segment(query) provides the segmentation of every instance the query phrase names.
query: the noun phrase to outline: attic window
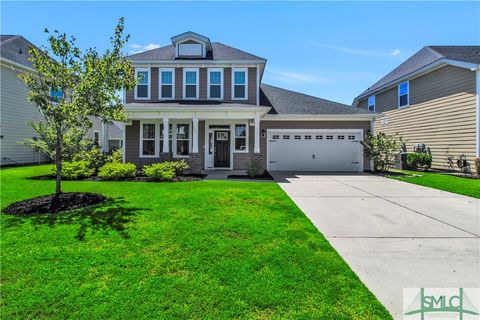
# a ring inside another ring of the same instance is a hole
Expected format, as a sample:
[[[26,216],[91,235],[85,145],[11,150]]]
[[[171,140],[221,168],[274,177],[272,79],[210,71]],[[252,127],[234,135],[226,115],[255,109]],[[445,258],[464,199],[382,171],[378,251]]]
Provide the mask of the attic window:
[[[203,46],[202,44],[191,41],[191,42],[182,43],[178,44],[178,55],[179,57],[184,56],[188,57],[197,56],[203,56]]]

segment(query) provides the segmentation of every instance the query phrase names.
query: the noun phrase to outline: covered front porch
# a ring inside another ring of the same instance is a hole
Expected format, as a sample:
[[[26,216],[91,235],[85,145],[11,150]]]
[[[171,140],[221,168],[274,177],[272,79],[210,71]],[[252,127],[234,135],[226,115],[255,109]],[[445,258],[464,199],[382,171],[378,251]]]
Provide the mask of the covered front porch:
[[[184,159],[190,164],[192,172],[199,172],[203,170],[222,170],[247,169],[250,163],[263,159],[260,153],[260,118],[267,112],[269,108],[249,105],[222,106],[224,105],[211,107],[201,106],[184,106],[172,110],[155,104],[153,108],[149,105],[145,108],[126,106],[126,112],[129,120],[125,126],[124,161],[136,163],[140,167],[146,164],[178,159]]]

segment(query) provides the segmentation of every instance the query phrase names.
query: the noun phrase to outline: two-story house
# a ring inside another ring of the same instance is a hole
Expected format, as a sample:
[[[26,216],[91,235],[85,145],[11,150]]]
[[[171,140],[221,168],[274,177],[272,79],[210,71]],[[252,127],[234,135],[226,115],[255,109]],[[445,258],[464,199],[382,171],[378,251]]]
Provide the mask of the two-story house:
[[[401,135],[410,152],[415,144],[420,143],[426,144],[431,150],[433,163],[432,167],[440,169],[448,168],[446,156],[457,157],[462,154],[466,156],[469,162],[473,163],[473,158],[480,155],[480,108],[479,104],[480,84],[480,46],[427,46],[420,50],[357,97],[352,106],[367,110],[375,111],[384,115],[375,121],[375,131]]]
[[[210,42],[209,38],[192,32],[187,32],[170,38],[173,44],[130,56],[138,81],[135,89],[125,93],[125,109],[128,119],[126,124],[124,161],[135,163],[139,166],[174,159],[186,159],[192,167],[192,171],[238,169],[247,169],[251,163],[269,170],[336,171],[362,171],[369,168],[369,162],[365,161],[360,142],[370,128],[377,114],[369,111],[275,87],[261,83],[266,64],[265,59],[218,42]]]

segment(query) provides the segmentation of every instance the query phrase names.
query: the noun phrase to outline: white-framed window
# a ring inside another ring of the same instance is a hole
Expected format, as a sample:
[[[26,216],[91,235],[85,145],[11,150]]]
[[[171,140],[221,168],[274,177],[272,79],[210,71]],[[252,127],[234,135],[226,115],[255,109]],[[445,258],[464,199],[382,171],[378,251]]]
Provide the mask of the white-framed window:
[[[175,69],[173,68],[160,68],[159,71],[159,98],[160,100],[164,100],[175,99]]]
[[[150,68],[135,68],[135,75],[137,80],[137,84],[134,89],[134,99],[141,100],[149,100],[150,98]]]
[[[248,152],[248,127],[246,123],[243,123],[239,124],[235,124],[234,133],[234,139],[235,149],[234,147],[235,152]]]
[[[401,108],[408,107],[409,103],[409,82],[407,81],[398,85],[398,108]]]
[[[208,68],[207,71],[207,96],[209,100],[223,100],[223,81],[224,83],[223,76],[223,68]]]
[[[232,71],[232,100],[247,100],[248,98],[248,68],[233,68]]]
[[[374,113],[375,109],[375,95],[373,95],[368,97],[368,109],[369,111],[373,111]]]
[[[175,147],[174,156],[178,158],[184,157],[188,157],[190,152],[191,145],[190,141],[191,141],[190,123],[175,123],[175,140],[176,144]]]
[[[100,144],[100,131],[96,130],[94,132],[94,137],[93,141],[96,146],[98,147]]]
[[[158,157],[158,124],[154,123],[142,122],[140,125],[140,157],[146,158],[151,157]]]
[[[192,99],[194,100],[199,98],[199,68],[184,68],[183,71],[183,99]]]

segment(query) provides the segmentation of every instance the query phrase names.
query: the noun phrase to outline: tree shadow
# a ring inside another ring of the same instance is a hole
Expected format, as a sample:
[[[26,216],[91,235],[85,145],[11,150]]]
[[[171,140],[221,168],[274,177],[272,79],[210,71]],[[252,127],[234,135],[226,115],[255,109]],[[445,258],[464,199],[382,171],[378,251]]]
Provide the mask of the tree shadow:
[[[2,219],[2,226],[5,228],[15,227],[27,221],[31,221],[34,226],[47,225],[53,228],[58,225],[68,225],[79,224],[79,229],[75,237],[82,242],[88,233],[94,234],[101,231],[106,232],[114,231],[119,234],[122,238],[126,239],[130,238],[128,223],[133,221],[133,218],[138,211],[149,210],[144,208],[126,207],[126,201],[121,198],[110,199],[100,204],[80,209],[69,211],[56,213],[42,214],[38,214],[24,217],[16,216],[12,216],[7,219]]]

